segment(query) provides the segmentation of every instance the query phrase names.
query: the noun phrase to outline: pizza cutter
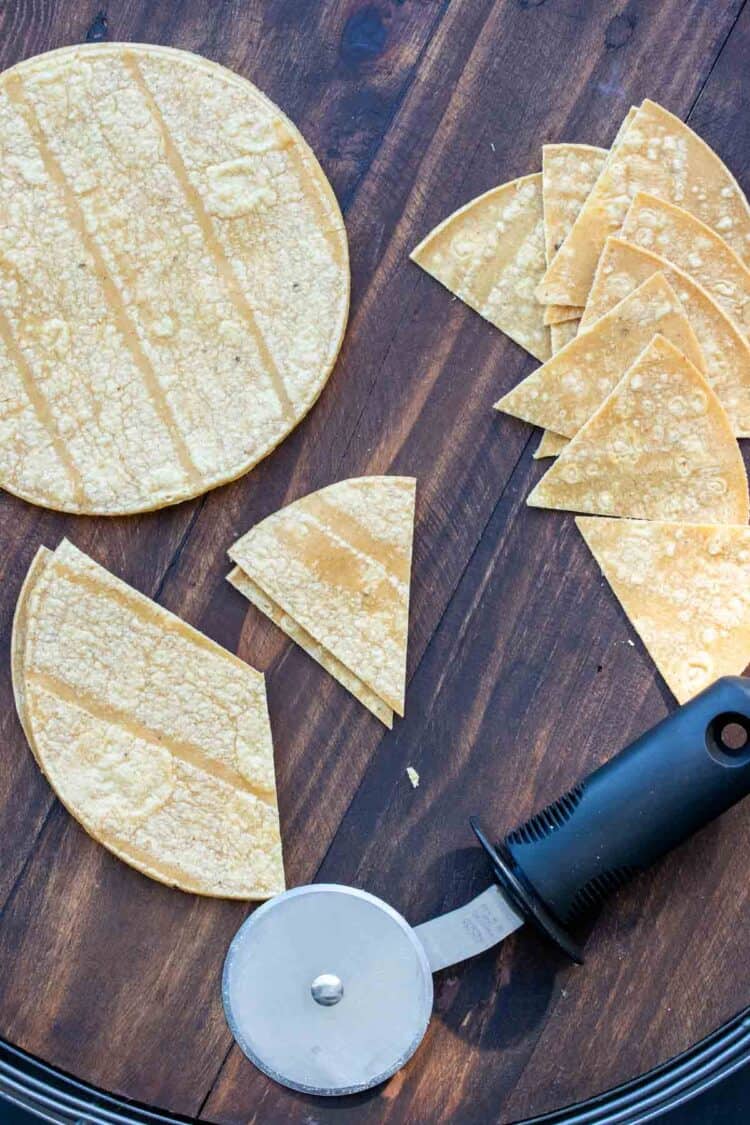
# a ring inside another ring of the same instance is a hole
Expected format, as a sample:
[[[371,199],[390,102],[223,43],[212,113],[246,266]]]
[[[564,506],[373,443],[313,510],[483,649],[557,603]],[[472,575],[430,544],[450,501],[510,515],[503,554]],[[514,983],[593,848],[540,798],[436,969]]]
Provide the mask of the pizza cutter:
[[[569,929],[633,874],[642,870],[750,792],[750,680],[728,676],[716,682],[591,774],[588,778],[494,845],[473,818],[473,829],[488,858],[496,882],[464,906],[413,927],[386,902],[362,890],[332,883],[297,887],[259,906],[240,928],[228,951],[223,974],[223,1005],[232,1034],[247,1057],[272,1079],[295,1090],[320,1095],[341,1095],[365,1090],[387,1079],[409,1060],[424,1036],[433,1006],[433,973],[491,948],[528,921],[578,964],[583,956]]]

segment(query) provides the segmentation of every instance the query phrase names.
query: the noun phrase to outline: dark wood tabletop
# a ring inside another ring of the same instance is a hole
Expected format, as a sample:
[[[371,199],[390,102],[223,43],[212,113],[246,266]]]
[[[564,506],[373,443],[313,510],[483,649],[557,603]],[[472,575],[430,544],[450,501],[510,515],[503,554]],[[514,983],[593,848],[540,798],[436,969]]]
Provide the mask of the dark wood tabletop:
[[[250,78],[292,117],[315,149],[342,205],[350,241],[353,282],[351,319],[339,362],[317,406],[277,451],[242,480],[171,510],[129,519],[82,519],[45,512],[3,494],[0,500],[0,740],[0,1036],[79,1077],[142,1102],[213,1122],[509,1122],[584,1098],[669,1059],[750,1002],[750,816],[737,808],[618,895],[604,910],[586,945],[586,968],[571,967],[525,930],[501,948],[437,976],[435,1014],[424,1043],[407,1067],[382,1088],[347,1100],[324,1102],[281,1090],[256,1071],[233,1045],[222,1014],[218,985],[224,953],[248,906],[191,897],[144,879],[88,838],[54,798],[26,746],[13,706],[8,653],[11,617],[23,577],[36,548],[68,536],[98,561],[267,673],[288,883],[341,880],[381,894],[414,923],[460,904],[488,883],[488,869],[467,824],[474,812],[498,835],[553,798],[675,706],[601,577],[568,515],[525,508],[524,498],[544,467],[531,459],[537,434],[490,406],[535,363],[407,260],[409,250],[455,207],[496,184],[540,169],[541,143],[564,140],[608,145],[630,104],[650,96],[688,121],[750,186],[750,7],[739,0],[450,0],[120,0],[101,12],[90,0],[8,0],[0,6],[0,61],[4,67],[41,51],[94,38],[162,43],[196,51]],[[307,492],[349,475],[409,473],[419,478],[406,717],[390,733],[227,584],[226,547],[257,520]],[[404,773],[411,764],[422,776],[415,791]]]

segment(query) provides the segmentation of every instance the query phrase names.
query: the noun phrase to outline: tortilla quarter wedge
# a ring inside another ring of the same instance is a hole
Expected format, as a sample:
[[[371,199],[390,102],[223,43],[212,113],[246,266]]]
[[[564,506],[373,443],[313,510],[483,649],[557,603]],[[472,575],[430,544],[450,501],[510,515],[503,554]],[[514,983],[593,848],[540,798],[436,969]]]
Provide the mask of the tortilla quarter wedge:
[[[662,273],[676,293],[696,335],[704,357],[706,375],[728,413],[736,436],[750,437],[750,343],[736,324],[695,279],[664,258],[616,237],[610,237],[605,245],[580,327],[581,332],[585,331],[599,318],[655,272]]]
[[[554,457],[558,456],[561,451],[568,444],[569,439],[563,436],[545,429],[532,458],[536,460]]]
[[[746,526],[652,522],[588,517],[576,517],[577,526],[603,574],[671,691],[682,704],[722,675],[741,675],[750,662],[750,529]]]
[[[627,213],[621,233],[623,239],[666,258],[695,279],[733,320],[746,337],[750,332],[750,271],[731,246],[718,234],[690,212],[647,193],[639,192],[635,196]]]
[[[17,604],[12,641],[12,676],[18,713],[34,757],[59,799],[86,831],[113,854],[148,877],[190,893],[238,899],[267,899],[285,888],[271,738],[263,675],[106,571],[65,540],[54,552],[42,547],[32,563]]]
[[[637,191],[645,191],[687,209],[728,241],[743,261],[750,261],[750,207],[736,180],[713,150],[678,118],[646,98],[620,137],[567,237],[536,291],[538,299],[545,304],[585,305],[600,253],[608,236],[619,232],[630,204]]]
[[[534,297],[534,290],[545,269],[545,255],[541,172],[503,184],[474,199],[443,221],[410,254],[412,260],[464,302],[542,362],[551,355],[549,332],[543,321],[544,310]]]
[[[233,571],[229,580],[384,723],[390,727],[393,713],[404,714],[410,580],[416,480],[407,477],[373,476],[343,480],[302,498],[262,520],[231,547],[228,553],[240,572]]]
[[[595,182],[608,156],[608,150],[591,145],[559,143],[543,145],[543,205],[546,260],[549,266],[566,237]],[[558,306],[548,305],[544,312],[544,324],[551,325],[579,319],[582,310],[574,306]]]
[[[594,413],[655,335],[659,334],[669,340],[699,369],[703,370],[703,358],[695,335],[675,293],[661,274],[655,274],[636,290],[512,389],[495,404],[495,408],[568,437],[572,438]]]
[[[657,334],[587,423],[582,427],[526,499],[530,506],[571,510],[576,512],[652,520],[744,524],[748,521],[748,484],[740,451],[720,401],[696,366],[666,339]]]
[[[0,271],[0,486],[32,503],[66,512],[114,516],[156,509],[203,493],[244,474],[276,447],[312,407],[329,377],[343,338],[349,306],[349,270],[346,234],[340,209],[317,159],[292,122],[251,83],[215,63],[185,51],[133,42],[72,45],[23,61],[0,74],[0,146],[5,154],[0,210],[3,249]]]

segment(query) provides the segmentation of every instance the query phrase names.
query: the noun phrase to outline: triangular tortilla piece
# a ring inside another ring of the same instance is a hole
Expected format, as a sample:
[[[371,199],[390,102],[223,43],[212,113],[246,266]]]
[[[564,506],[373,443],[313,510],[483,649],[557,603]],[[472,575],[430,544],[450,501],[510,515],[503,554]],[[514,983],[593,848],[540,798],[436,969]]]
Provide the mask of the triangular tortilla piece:
[[[383,701],[300,626],[263,592],[260,588],[238,565],[227,576],[227,580],[292,640],[319,664],[390,729],[393,724],[393,712]]]
[[[685,208],[725,238],[744,261],[750,260],[750,207],[736,180],[716,154],[681,120],[653,102],[645,100],[620,138],[565,241],[536,291],[538,299],[546,304],[585,305],[598,260],[607,237],[620,229],[631,201],[638,191],[645,191]]]
[[[341,481],[300,499],[261,521],[230,548],[229,555],[270,601],[390,709],[403,716],[406,669],[409,595],[416,481],[412,477],[374,476]]]
[[[553,356],[578,335],[580,321],[576,320],[572,320],[567,322],[556,324],[550,326],[550,335],[552,350]]]
[[[642,519],[742,524],[748,521],[748,486],[743,462],[725,410],[699,370],[663,336],[656,336],[593,416],[577,434],[527,498],[528,505]]]
[[[551,327],[579,320],[583,312],[583,307],[572,306],[544,305],[543,322],[546,326]]]
[[[635,196],[626,216],[621,233],[622,238],[647,250],[665,257],[694,278],[732,319],[746,336],[750,333],[750,271],[729,244],[718,234],[688,211],[642,191]]]
[[[570,231],[608,156],[608,150],[589,145],[560,143],[543,145],[543,203],[546,258],[548,267]],[[582,311],[580,307],[565,305],[548,305],[544,313],[544,323],[548,325],[579,319]]]
[[[554,457],[558,456],[561,451],[568,445],[569,439],[563,436],[547,430],[542,435],[542,437],[533,455],[533,459],[537,460]]]
[[[728,412],[736,437],[750,436],[750,343],[734,322],[693,278],[666,259],[618,238],[610,237],[605,245],[579,331],[584,332],[601,316],[656,272],[661,272],[675,291],[696,335],[704,357],[706,376]]]
[[[14,623],[11,664],[17,708],[33,754],[59,799],[93,838],[147,876],[192,893],[239,899],[267,898],[285,889],[270,730],[263,676],[152,601],[127,586],[64,540],[55,553],[42,548],[34,559],[18,601]]]
[[[578,517],[575,522],[621,605],[677,700],[682,704],[723,675],[740,675],[750,662],[750,528],[738,525],[686,524]]]
[[[534,296],[534,291],[545,270],[545,258],[542,201],[542,177],[541,173],[523,177],[495,188],[468,203],[441,223],[410,253],[413,260],[463,301],[541,361],[550,356],[549,333],[543,322],[543,309]]]
[[[669,340],[696,366],[703,371],[703,358],[693,330],[674,292],[661,274],[655,274],[586,331],[580,334],[542,366],[534,371],[496,403],[495,408],[572,438],[591,417],[657,333]]]

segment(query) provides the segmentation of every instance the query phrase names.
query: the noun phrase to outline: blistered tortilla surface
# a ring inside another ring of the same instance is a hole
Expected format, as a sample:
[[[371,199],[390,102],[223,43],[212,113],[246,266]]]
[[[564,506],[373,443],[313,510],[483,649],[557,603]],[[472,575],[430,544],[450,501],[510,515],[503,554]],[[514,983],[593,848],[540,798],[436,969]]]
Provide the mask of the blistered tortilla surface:
[[[13,642],[13,676],[19,713],[36,759],[63,804],[93,837],[130,865],[158,880],[198,894],[245,899],[270,897],[284,888],[284,882],[271,735],[262,675],[106,571],[65,540],[54,553],[43,550],[34,563],[17,608]]]
[[[651,656],[679,703],[685,702],[722,675],[741,675],[750,661],[750,527],[683,524],[579,517],[576,523],[604,575]]]
[[[662,336],[656,336],[592,417],[573,438],[527,499],[532,506],[573,510],[578,512],[653,520],[746,524],[748,519],[748,486],[743,461],[724,409],[699,370]]]
[[[218,65],[183,51],[136,44],[92,44],[61,49],[23,62],[0,76],[0,138],[5,186],[0,202],[0,477],[2,487],[40,505],[76,513],[121,514],[157,508],[198,494],[243,474],[274,448],[310,409],[328,378],[342,339],[348,310],[349,276],[346,238],[341,214],[320,166],[293,124],[254,86]]]

